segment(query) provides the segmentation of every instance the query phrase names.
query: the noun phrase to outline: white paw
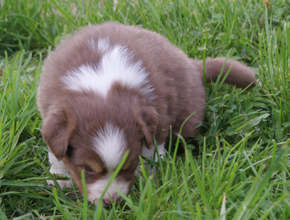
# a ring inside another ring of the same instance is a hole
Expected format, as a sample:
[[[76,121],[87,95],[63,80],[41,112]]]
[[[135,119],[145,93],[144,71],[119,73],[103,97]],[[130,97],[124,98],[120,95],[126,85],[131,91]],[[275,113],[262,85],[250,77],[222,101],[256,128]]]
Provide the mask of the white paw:
[[[67,188],[71,188],[72,186],[72,185],[71,181],[67,180],[57,180],[57,182],[59,185],[61,189]],[[56,186],[55,185],[54,181],[50,180],[47,180],[47,184],[50,185]]]
[[[147,158],[151,160],[154,160],[156,162],[158,161],[158,157],[155,153],[155,147],[154,145],[150,148],[152,149],[148,149],[146,146],[142,146],[142,150],[141,154],[142,156]],[[164,143],[157,145],[157,151],[158,149],[157,153],[159,154],[160,158],[164,158],[162,157],[166,154],[165,147],[164,148],[165,144],[165,143]]]
[[[50,173],[62,177],[70,177],[70,175],[62,161],[60,161],[50,152],[48,153],[49,161],[51,164]],[[62,189],[65,188],[71,188],[72,186],[72,182],[69,180],[57,180],[57,181],[59,185]],[[56,186],[55,185],[54,181],[50,180],[47,180],[47,183],[50,185]]]

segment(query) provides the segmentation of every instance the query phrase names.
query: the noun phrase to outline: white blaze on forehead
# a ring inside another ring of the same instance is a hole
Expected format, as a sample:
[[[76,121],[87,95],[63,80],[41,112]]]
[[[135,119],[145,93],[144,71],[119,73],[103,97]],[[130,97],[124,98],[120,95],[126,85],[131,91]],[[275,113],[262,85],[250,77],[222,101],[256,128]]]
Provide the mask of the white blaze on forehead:
[[[99,200],[106,187],[108,183],[111,176],[110,174],[109,174],[102,179],[101,179],[91,184],[87,185],[88,191],[88,200],[93,203],[97,203],[98,198]],[[115,179],[109,187],[103,198],[104,199],[111,199],[115,202],[120,196],[116,190],[116,188],[120,191],[126,195],[127,195],[128,191],[129,191],[130,183],[124,180],[120,179]]]
[[[151,85],[149,85],[148,74],[142,66],[141,61],[135,63],[132,61],[133,55],[128,49],[124,47],[119,45],[115,45],[110,48],[109,39],[100,39],[97,43],[98,49],[103,55],[99,63],[97,63],[93,66],[89,65],[82,65],[76,69],[69,72],[64,76],[60,79],[65,83],[67,89],[75,91],[93,91],[101,95],[105,98],[113,83],[118,82],[131,88],[140,88],[141,92],[148,96],[152,93],[153,89]],[[93,47],[95,47],[95,42],[91,39],[88,43]]]
[[[105,189],[112,175],[119,164],[123,156],[126,149],[126,141],[123,130],[113,125],[108,121],[102,130],[98,131],[97,136],[93,138],[93,142],[95,151],[99,154],[105,165],[107,169],[107,174],[100,179],[91,184],[87,185],[88,191],[88,200],[93,203],[96,203],[101,196]],[[115,201],[120,198],[119,194],[117,193],[116,188],[122,192],[122,193],[127,194],[130,186],[130,182],[126,181],[120,177],[113,180],[106,193],[102,199],[111,199]]]
[[[94,147],[95,151],[99,154],[108,170],[113,170],[117,167],[123,156],[125,151],[126,146],[126,142],[125,138],[124,133],[122,130],[117,127],[114,126],[110,123],[106,123],[105,127],[100,131],[96,134],[98,134],[93,140]]]

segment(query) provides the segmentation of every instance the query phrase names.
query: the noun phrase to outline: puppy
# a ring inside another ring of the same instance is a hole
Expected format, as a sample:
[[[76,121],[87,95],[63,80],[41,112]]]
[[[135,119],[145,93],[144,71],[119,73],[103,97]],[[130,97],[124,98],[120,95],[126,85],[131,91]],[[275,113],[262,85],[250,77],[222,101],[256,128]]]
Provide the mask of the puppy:
[[[101,196],[111,176],[118,165],[125,152],[129,149],[129,154],[120,172],[109,188],[102,201],[104,205],[110,205],[112,200],[118,202],[122,199],[117,192],[116,188],[126,195],[134,179],[134,173],[141,155],[152,159],[154,148],[153,140],[156,137],[159,154],[165,154],[164,145],[171,125],[174,132],[178,132],[182,124],[188,116],[194,112],[193,116],[186,122],[181,133],[183,137],[193,137],[198,133],[197,125],[203,122],[205,106],[205,94],[203,82],[203,62],[190,59],[180,50],[174,46],[165,38],[153,32],[136,27],[122,25],[115,23],[105,23],[101,25],[85,27],[68,38],[50,54],[45,61],[43,71],[38,89],[37,103],[43,119],[43,138],[50,150],[49,159],[51,166],[50,173],[70,175],[82,191],[80,171],[84,169],[89,202],[96,203]],[[210,82],[216,80],[225,64],[223,75],[231,68],[230,72],[225,81],[240,88],[251,87],[256,84],[255,75],[251,69],[238,62],[229,60],[225,63],[225,58],[205,60],[206,80]],[[60,187],[70,187],[70,181],[59,181]]]

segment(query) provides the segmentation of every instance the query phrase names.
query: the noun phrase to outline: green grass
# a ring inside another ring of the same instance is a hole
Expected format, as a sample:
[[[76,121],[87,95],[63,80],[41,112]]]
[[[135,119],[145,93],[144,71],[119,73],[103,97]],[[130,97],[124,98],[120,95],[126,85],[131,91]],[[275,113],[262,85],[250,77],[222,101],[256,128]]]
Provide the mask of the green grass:
[[[71,0],[62,1],[52,0],[0,0],[0,205],[0,219],[155,219],[290,219],[290,162],[289,158],[290,132],[290,1],[286,0],[271,1],[268,10],[263,1],[192,0],[120,0],[114,5],[112,0],[93,1]],[[246,91],[218,84],[206,85],[207,103],[206,116],[200,134],[187,143],[183,139],[171,144],[168,155],[156,163],[156,175],[151,176],[143,165],[128,196],[122,195],[126,202],[108,209],[88,203],[77,188],[61,190],[47,185],[45,180],[52,177],[48,172],[47,148],[41,138],[41,119],[35,104],[36,90],[44,58],[65,36],[84,25],[100,23],[108,20],[117,21],[126,24],[139,25],[162,34],[191,57],[201,59],[209,57],[228,56],[246,63],[255,69],[259,83],[253,91]],[[185,150],[177,155],[177,147]]]

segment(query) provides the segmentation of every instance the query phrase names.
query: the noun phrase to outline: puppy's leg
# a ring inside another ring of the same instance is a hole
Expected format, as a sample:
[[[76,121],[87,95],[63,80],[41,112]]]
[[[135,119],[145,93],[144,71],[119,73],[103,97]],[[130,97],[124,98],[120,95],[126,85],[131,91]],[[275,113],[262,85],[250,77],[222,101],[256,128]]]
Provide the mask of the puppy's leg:
[[[154,155],[155,147],[156,146],[152,146],[152,149],[148,149],[145,145],[144,147],[143,145],[141,155],[151,160],[153,160],[154,158],[155,163],[158,159],[157,155]],[[166,151],[165,153],[165,143],[164,143],[157,145],[158,154],[159,154],[162,159],[163,155],[165,155]]]
[[[148,158],[149,160],[157,162],[158,160],[158,155],[156,154],[155,153],[155,146],[152,146],[152,149],[149,149],[145,146],[142,147],[142,153],[141,151],[142,156]],[[157,146],[158,153],[160,157],[161,158],[163,158],[163,154],[164,155],[166,154],[165,147],[165,143],[163,143],[158,145]],[[156,174],[156,168],[154,165],[153,169],[150,163],[146,165],[148,170],[148,172],[151,176],[151,174]],[[143,160],[144,164],[146,164],[146,160],[144,158]],[[140,166],[139,167],[140,169]]]
[[[64,175],[68,177],[70,177],[70,175],[63,163],[62,161],[58,161],[58,160],[50,151],[48,154],[50,165],[51,163],[50,173],[55,174]],[[70,188],[72,185],[71,181],[67,180],[57,180],[57,181],[59,185],[62,189],[65,188]],[[51,185],[55,185],[53,181],[52,180],[48,180],[47,183]]]

